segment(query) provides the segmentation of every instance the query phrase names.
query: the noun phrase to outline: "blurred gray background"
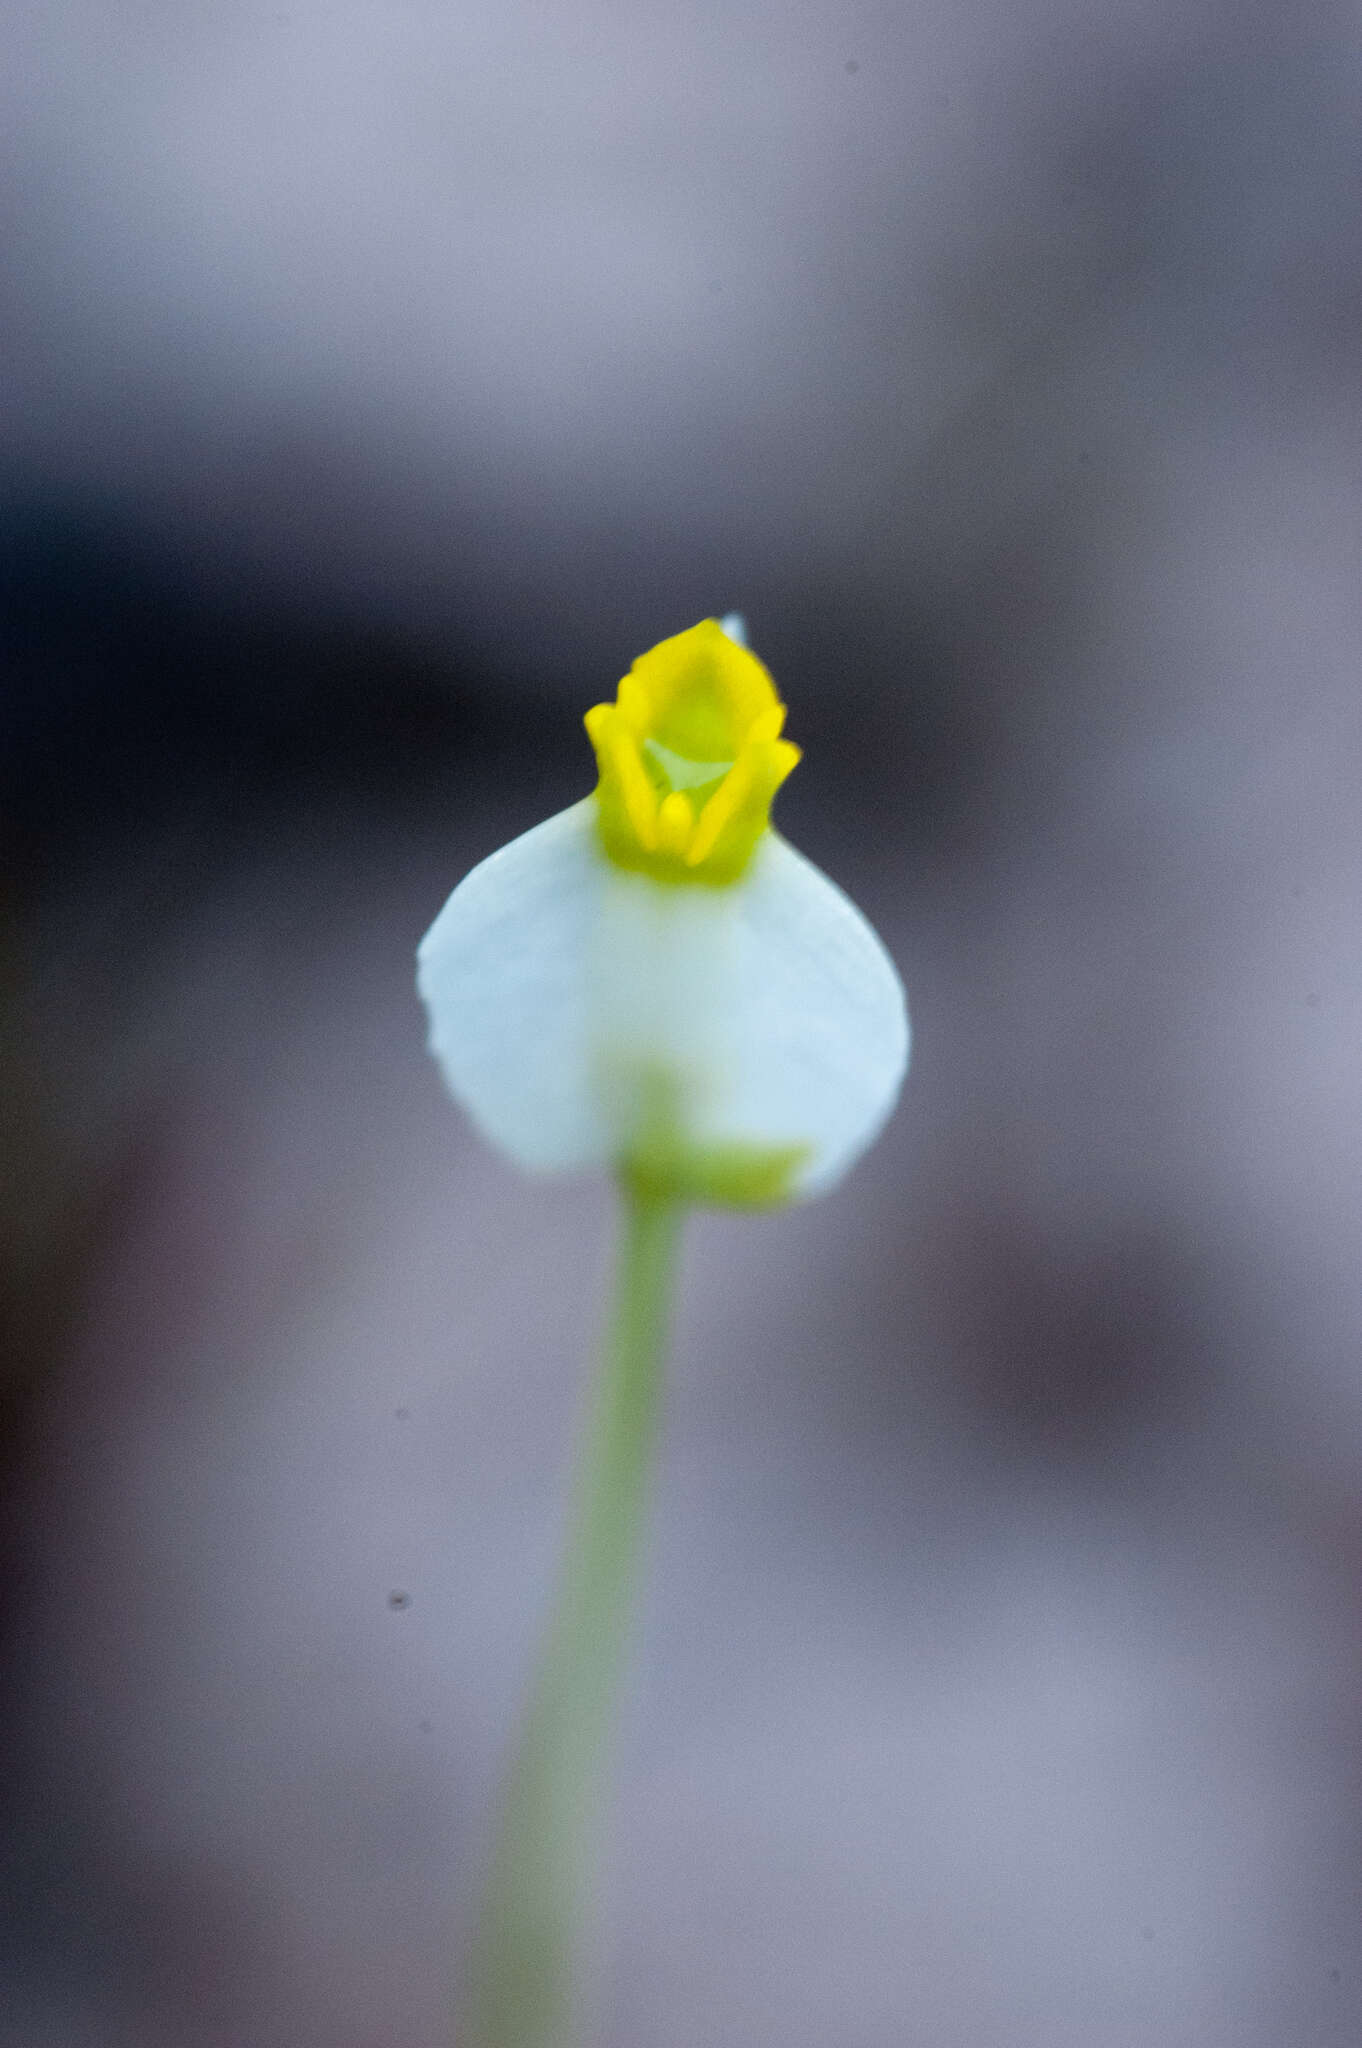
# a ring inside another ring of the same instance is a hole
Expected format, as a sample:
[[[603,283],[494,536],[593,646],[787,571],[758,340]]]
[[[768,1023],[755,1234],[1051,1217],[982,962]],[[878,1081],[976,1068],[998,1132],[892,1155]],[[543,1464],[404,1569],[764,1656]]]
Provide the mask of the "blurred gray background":
[[[918,1033],[913,1076],[891,1131],[842,1191],[777,1219],[701,1219],[691,1233],[638,1654],[620,1744],[608,1899],[607,2048],[1349,2048],[1362,2038],[1362,713],[1358,690],[1362,347],[1362,21],[1355,8],[1012,0],[274,4],[58,1],[4,12],[0,482],[0,1299],[5,1321],[0,1687],[0,2039],[6,2048],[443,2048],[494,1795],[558,1550],[567,1459],[610,1253],[605,1189],[523,1182],[473,1140],[424,1055],[411,949],[468,864],[591,786],[581,714],[656,639],[735,606],[782,687],[806,759],[781,799],[782,828],[863,902],[904,969]]]

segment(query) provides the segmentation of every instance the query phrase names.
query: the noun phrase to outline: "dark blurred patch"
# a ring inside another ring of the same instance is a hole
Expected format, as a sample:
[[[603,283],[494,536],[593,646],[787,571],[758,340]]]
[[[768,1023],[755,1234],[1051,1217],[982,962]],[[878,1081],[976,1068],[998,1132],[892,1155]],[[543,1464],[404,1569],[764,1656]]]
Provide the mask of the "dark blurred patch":
[[[233,1990],[278,1940],[272,1903],[258,1886],[236,1876],[220,1859],[181,1857],[168,1861],[149,1849],[128,1860],[121,1814],[101,1802],[89,1783],[35,1764],[43,1745],[24,1742],[22,1771],[0,1768],[0,1794],[7,1822],[0,1864],[8,1913],[0,1923],[0,1956],[7,1992],[21,1999],[31,1985],[36,2002],[50,2001],[52,1983],[62,1983],[73,2004],[92,1998],[109,2011],[153,2012],[167,2027],[189,2033],[206,2022],[232,2036],[241,2017],[233,2010]],[[9,1702],[15,1739],[34,1710],[21,1701]],[[65,1754],[77,1749],[83,1730],[74,1727]]]
[[[79,1775],[64,1779],[35,1761],[34,1747],[21,1741],[14,1701],[6,1697],[7,1740],[0,1768],[0,1797],[7,1821],[0,1839],[0,1874],[7,1910],[0,1922],[0,1969],[8,1998],[22,2000],[31,1986],[38,1992],[54,1981],[64,1985],[73,2003],[92,1996],[106,1997],[112,1941],[108,1892],[100,1887],[104,1872],[92,1836],[88,1783]],[[18,1689],[13,1673],[6,1669],[7,1695]]]
[[[137,1128],[96,1174],[65,1172],[62,1151],[44,1126],[45,1086],[38,1063],[14,1050],[16,1005],[0,1005],[0,1026],[9,1041],[0,1050],[0,1334],[0,1556],[0,1640],[27,1596],[21,1535],[33,1501],[18,1481],[32,1403],[53,1360],[59,1356],[84,1297],[84,1275],[143,1178],[150,1136]]]
[[[583,793],[593,774],[579,719],[587,703],[611,692],[629,651],[603,651],[603,666],[573,690],[552,664],[534,675],[506,662],[475,629],[439,645],[298,605],[185,568],[154,541],[92,507],[14,491],[0,501],[0,801],[10,887],[97,861],[187,812],[197,815],[206,855],[242,850],[234,827],[281,803],[296,817],[334,800],[414,810],[434,792],[497,785],[545,813]],[[975,589],[945,615],[929,604],[856,619],[843,590],[821,590],[798,578],[789,589],[753,593],[759,648],[791,701],[791,723],[812,764],[784,796],[782,822],[813,853],[867,846],[871,816],[891,819],[895,846],[924,847],[953,834],[990,773],[1000,728],[970,645],[987,592]],[[678,626],[669,609],[649,630],[658,636]],[[716,581],[715,609],[729,597]]]
[[[571,682],[551,666],[533,675],[494,654],[475,628],[432,651],[429,642],[300,605],[289,610],[263,591],[194,570],[96,508],[13,491],[0,501],[0,842],[8,890],[21,901],[55,878],[97,870],[173,826],[179,840],[159,916],[189,908],[205,875],[257,851],[260,816],[281,813],[295,831],[340,805],[415,816],[432,803],[464,803],[486,792],[508,795],[530,820],[584,794],[594,772],[579,720],[587,703],[612,692],[629,650],[603,650],[600,671]],[[799,579],[787,590],[755,592],[759,647],[791,702],[791,727],[809,760],[782,798],[781,822],[794,840],[854,884],[859,859],[925,854],[966,834],[1006,750],[993,679],[973,647],[986,587],[941,610],[929,604],[856,618],[844,590],[820,590]],[[650,628],[659,635],[678,625],[670,611]]]
[[[500,673],[472,640],[436,656],[359,623],[282,609],[256,591],[210,584],[91,508],[12,498],[0,511],[0,652],[6,677],[0,700],[0,789],[11,883],[102,857],[115,844],[190,808],[199,811],[208,850],[236,820],[284,800],[297,814],[332,797],[384,805],[418,796],[447,778],[476,779],[488,765],[512,760],[519,785],[554,787],[571,712],[528,679]]]

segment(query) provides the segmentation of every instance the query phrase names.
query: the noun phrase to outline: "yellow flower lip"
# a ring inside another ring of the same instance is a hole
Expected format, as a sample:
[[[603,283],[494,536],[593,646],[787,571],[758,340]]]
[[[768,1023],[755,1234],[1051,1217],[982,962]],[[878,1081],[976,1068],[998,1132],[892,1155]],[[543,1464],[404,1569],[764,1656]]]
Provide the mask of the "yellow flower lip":
[[[584,721],[598,761],[597,811],[601,845],[614,863],[668,882],[726,886],[740,878],[766,829],[773,795],[800,758],[798,747],[780,736],[786,711],[763,664],[712,618],[662,642],[637,660],[619,685],[616,703],[593,706]]]

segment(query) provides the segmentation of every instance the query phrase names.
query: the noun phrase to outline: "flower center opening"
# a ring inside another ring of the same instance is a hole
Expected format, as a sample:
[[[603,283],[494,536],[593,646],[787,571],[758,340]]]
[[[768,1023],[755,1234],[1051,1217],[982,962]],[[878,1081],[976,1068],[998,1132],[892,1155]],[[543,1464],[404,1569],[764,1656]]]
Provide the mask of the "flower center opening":
[[[694,760],[666,746],[656,738],[647,737],[642,745],[645,764],[657,771],[666,790],[694,790],[722,779],[734,765],[733,760],[712,761]]]

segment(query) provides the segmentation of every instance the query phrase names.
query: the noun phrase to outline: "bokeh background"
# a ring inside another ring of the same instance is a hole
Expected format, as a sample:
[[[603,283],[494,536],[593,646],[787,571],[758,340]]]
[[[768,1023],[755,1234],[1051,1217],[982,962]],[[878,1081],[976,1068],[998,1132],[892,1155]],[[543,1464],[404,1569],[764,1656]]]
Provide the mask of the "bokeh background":
[[[616,1775],[605,2040],[630,2048],[1353,2048],[1362,2035],[1362,937],[1362,575],[1362,27],[1354,7],[1121,0],[497,0],[58,0],[4,10],[3,100],[0,1287],[5,1322],[0,1710],[0,2041],[11,2048],[437,2048],[448,2041],[461,1944],[560,1531],[566,1466],[609,1253],[606,1191],[519,1181],[443,1101],[410,985],[413,944],[467,865],[591,784],[580,715],[657,638],[734,606],[781,684],[806,759],[780,801],[783,829],[865,904],[905,971],[918,1045],[901,1114],[855,1177],[823,1203],[774,1219],[701,1219],[691,1233],[648,1582]]]

